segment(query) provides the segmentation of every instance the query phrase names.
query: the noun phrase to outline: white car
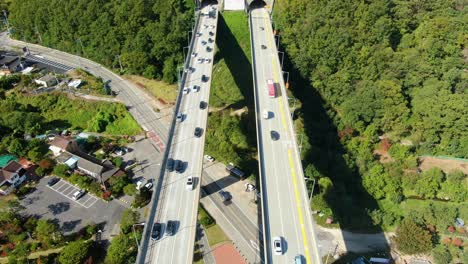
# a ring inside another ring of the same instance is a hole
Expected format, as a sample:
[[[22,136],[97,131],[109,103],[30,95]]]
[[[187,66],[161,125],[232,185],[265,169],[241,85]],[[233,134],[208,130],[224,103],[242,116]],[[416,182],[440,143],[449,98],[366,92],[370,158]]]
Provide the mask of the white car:
[[[208,162],[213,162],[215,160],[212,156],[208,155],[204,155],[205,160],[210,161]]]
[[[179,112],[176,116],[176,120],[179,122],[181,122],[183,119],[183,115],[180,113]]]
[[[207,58],[206,58],[204,62],[208,64],[209,63],[211,62],[211,59]]]
[[[263,110],[263,114],[262,115],[264,119],[268,119],[269,117],[269,111],[267,110]]]
[[[80,199],[85,193],[83,190],[80,190],[76,191],[73,195],[73,199],[76,200]]]
[[[190,175],[187,179],[186,185],[186,189],[189,190],[193,190],[193,177],[191,176]]]
[[[205,24],[203,25],[204,29],[207,29],[208,27],[209,26]]]
[[[204,62],[204,59],[202,58],[198,58],[197,60],[198,61],[196,62],[200,64]]]
[[[182,92],[184,93],[182,94],[188,94],[190,89],[188,87],[184,87]]]
[[[199,37],[203,34],[201,32],[197,32],[196,35],[198,37]]]
[[[214,25],[210,25],[210,28],[213,29],[216,27]]]
[[[192,52],[191,57],[196,57],[197,55],[197,53],[196,52]]]
[[[199,86],[195,85],[193,85],[192,88],[192,92],[198,92],[200,88]]]
[[[275,255],[281,255],[283,254],[282,239],[281,237],[274,237],[273,240],[273,248]]]
[[[136,189],[139,190],[140,190],[140,189],[143,185],[143,180],[139,180],[136,184]]]
[[[144,187],[148,189],[151,189],[153,187],[153,183],[151,182],[149,182],[145,184]]]

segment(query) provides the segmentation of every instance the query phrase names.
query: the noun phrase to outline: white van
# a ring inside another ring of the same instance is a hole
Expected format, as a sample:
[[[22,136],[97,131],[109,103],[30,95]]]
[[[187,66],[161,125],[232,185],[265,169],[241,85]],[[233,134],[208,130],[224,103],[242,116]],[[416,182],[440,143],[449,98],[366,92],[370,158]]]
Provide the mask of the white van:
[[[268,119],[269,117],[269,111],[267,110],[263,110],[263,111],[262,115],[264,119]]]

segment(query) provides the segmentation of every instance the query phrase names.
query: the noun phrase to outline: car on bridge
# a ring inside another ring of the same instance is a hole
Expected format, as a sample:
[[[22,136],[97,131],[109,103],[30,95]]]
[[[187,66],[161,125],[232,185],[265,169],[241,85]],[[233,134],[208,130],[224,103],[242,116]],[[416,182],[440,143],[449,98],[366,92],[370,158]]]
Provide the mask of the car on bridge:
[[[160,239],[162,226],[161,225],[160,223],[154,223],[151,234],[151,240],[155,241]]]
[[[282,238],[280,237],[274,237],[273,240],[273,247],[275,255],[282,255],[283,253],[283,247]]]

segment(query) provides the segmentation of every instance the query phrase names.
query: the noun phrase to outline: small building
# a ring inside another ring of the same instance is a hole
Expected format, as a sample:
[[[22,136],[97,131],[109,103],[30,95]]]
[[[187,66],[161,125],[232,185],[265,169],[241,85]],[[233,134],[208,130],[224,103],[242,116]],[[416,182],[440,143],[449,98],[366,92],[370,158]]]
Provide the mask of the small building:
[[[35,80],[35,83],[42,86],[43,87],[49,87],[57,84],[57,80],[55,76],[48,74],[44,76],[43,76],[40,78]]]
[[[62,153],[67,151],[70,152],[80,152],[80,150],[76,142],[76,141],[73,140],[69,138],[62,136],[55,136],[53,140],[50,143],[49,149],[53,152],[54,156],[58,156]]]
[[[26,169],[23,168],[21,164],[13,160],[0,170],[0,194],[4,195],[8,195],[12,191],[23,183],[26,178]]]

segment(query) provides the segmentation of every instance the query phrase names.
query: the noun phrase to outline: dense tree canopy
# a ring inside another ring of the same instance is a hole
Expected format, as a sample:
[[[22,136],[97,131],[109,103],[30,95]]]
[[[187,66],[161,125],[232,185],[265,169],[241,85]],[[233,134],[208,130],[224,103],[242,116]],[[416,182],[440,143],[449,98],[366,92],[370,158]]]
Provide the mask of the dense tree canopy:
[[[434,153],[464,157],[468,156],[468,118],[468,97],[466,90],[468,79],[464,67],[463,49],[467,46],[466,33],[468,29],[462,1],[428,0],[411,1],[391,0],[365,1],[342,1],[293,0],[289,1],[277,1],[275,19],[280,28],[284,45],[295,66],[311,83],[337,115],[338,129],[349,127],[362,134],[368,126],[375,125],[379,132],[391,134],[394,139],[406,138],[417,144],[421,144]]]
[[[177,63],[182,63],[182,47],[186,46],[187,36],[193,14],[193,1],[183,0],[128,0],[124,1],[116,0],[72,0],[68,1],[54,0],[33,0],[27,1],[13,0],[9,7],[10,15],[10,23],[13,28],[14,36],[17,38],[85,56],[109,66],[117,67],[119,55],[123,66],[128,73],[136,73],[151,77],[161,78],[170,82],[175,81]]]
[[[411,254],[422,253],[427,251],[431,249],[432,245],[432,237],[428,230],[426,230],[414,222],[410,220],[404,219],[401,224],[396,231],[395,241],[397,246],[400,251],[407,254]]]

